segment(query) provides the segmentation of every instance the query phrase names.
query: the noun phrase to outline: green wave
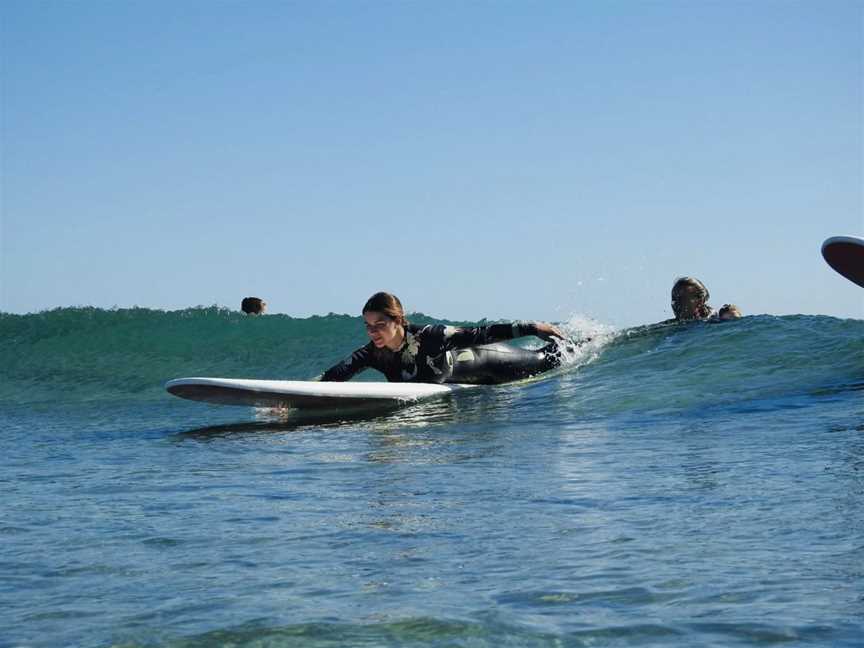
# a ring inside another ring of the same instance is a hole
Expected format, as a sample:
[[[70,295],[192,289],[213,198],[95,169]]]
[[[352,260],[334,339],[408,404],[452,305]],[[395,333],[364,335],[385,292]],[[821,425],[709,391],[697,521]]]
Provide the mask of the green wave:
[[[367,341],[361,317],[335,314],[298,318],[282,315],[255,317],[218,307],[165,311],[140,308],[107,310],[85,307],[65,308],[24,315],[0,313],[0,401],[22,403],[132,397],[137,398],[162,397],[164,381],[181,376],[242,376],[266,379],[311,379]],[[414,321],[436,321],[421,314]],[[367,379],[375,378],[370,371]]]
[[[66,308],[25,315],[0,313],[0,402],[11,404],[46,402],[78,402],[87,400],[164,398],[163,383],[171,378],[194,375],[275,379],[311,379],[367,341],[360,316],[333,314],[298,319],[283,315],[251,317],[219,307],[166,311],[138,308],[106,310],[86,307]],[[590,366],[579,367],[579,393],[573,396],[602,407],[604,401],[636,404],[647,399],[682,399],[690,403],[721,390],[770,394],[774,391],[829,389],[835,385],[864,385],[864,321],[817,316],[760,316],[716,325],[662,326],[642,327],[619,332],[592,354]],[[411,317],[418,323],[441,321],[419,314]],[[370,370],[361,379],[381,379]]]

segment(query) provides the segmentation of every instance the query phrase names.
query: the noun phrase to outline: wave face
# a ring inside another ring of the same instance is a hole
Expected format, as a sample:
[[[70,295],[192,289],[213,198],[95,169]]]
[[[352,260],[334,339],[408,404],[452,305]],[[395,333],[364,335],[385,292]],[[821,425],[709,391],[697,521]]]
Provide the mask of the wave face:
[[[249,317],[229,310],[213,307],[168,312],[141,308],[110,310],[91,308],[63,308],[31,315],[0,315],[0,354],[4,358],[0,400],[16,403],[150,397],[163,394],[162,383],[174,377],[193,375],[232,376],[252,376],[264,378],[305,379],[313,377],[330,362],[334,362],[360,338],[359,318],[337,315],[299,319],[283,316]]]
[[[0,356],[3,360],[0,400],[8,403],[67,402],[108,399],[146,399],[163,396],[162,385],[171,378],[191,375],[309,380],[366,342],[361,318],[334,314],[299,319],[281,315],[250,317],[214,306],[167,312],[140,308],[126,309],[66,308],[26,315],[0,314]],[[604,414],[635,407],[640,410],[701,407],[778,398],[859,387],[864,381],[864,321],[815,316],[758,316],[721,324],[655,325],[614,332],[581,319],[566,324],[573,335],[594,337],[574,359],[564,384],[571,401],[568,406]],[[419,315],[412,318],[419,323],[444,321]],[[367,380],[382,379],[371,370],[358,378]]]
[[[604,415],[632,410],[662,414],[672,410],[690,410],[700,413],[730,409],[766,409],[794,406],[798,400],[864,388],[864,321],[798,315],[794,316],[755,316],[732,322],[642,327],[619,332],[603,348],[596,360],[578,372],[569,406]]]

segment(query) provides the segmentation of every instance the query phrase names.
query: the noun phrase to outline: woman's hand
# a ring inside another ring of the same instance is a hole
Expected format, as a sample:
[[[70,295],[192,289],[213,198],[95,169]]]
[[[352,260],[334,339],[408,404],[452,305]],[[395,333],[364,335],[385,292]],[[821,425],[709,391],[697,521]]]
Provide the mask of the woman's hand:
[[[549,341],[554,337],[557,337],[563,339],[567,339],[567,336],[559,329],[554,325],[544,322],[535,322],[536,331],[536,335],[542,339]]]

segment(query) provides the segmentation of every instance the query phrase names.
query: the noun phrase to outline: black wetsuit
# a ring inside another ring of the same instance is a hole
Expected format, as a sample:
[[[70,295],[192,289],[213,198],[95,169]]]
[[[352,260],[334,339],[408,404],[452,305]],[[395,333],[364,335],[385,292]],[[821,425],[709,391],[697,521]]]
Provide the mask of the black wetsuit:
[[[470,328],[435,325],[418,326],[409,324],[406,328],[404,341],[398,352],[376,347],[371,341],[342,362],[327,370],[321,377],[321,381],[345,381],[366,368],[374,368],[383,373],[389,382],[399,382],[495,384],[519,379],[549,370],[561,364],[561,352],[556,343],[552,342],[542,349],[534,351],[494,342],[537,334],[534,322],[515,322],[511,324],[499,324]]]

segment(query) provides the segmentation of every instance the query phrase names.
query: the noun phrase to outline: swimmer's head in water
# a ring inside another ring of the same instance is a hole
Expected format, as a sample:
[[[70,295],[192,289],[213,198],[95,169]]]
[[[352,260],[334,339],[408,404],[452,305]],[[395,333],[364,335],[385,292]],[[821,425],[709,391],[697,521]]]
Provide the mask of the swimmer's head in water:
[[[267,303],[257,297],[245,297],[241,303],[241,309],[244,313],[254,315],[262,314],[266,311]]]
[[[709,317],[711,313],[711,309],[707,304],[710,294],[702,282],[692,277],[683,277],[676,280],[671,293],[671,301],[672,309],[676,319],[680,321],[703,319]]]
[[[742,317],[742,313],[736,305],[732,304],[724,304],[720,309],[718,313],[718,318],[721,320],[729,320],[738,319]]]
[[[404,337],[404,329],[408,324],[401,302],[396,296],[385,292],[379,292],[370,297],[364,306],[362,311],[368,335],[377,348],[385,347],[392,348]]]

